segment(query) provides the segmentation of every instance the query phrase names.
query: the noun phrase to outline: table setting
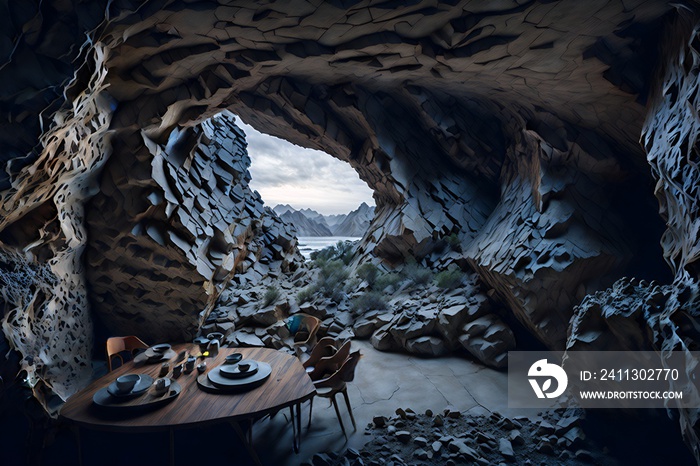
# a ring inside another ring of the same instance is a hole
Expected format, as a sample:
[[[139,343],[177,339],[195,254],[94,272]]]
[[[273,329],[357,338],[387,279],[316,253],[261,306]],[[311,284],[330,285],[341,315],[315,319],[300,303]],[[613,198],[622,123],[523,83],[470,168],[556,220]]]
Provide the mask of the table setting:
[[[300,403],[313,397],[315,390],[303,367],[294,356],[268,348],[235,348],[221,347],[217,355],[211,355],[209,343],[200,342],[179,344],[162,348],[149,347],[140,366],[128,363],[94,381],[87,387],[69,398],[62,408],[60,416],[78,428],[96,428],[119,432],[140,432],[175,429],[181,426],[192,426],[220,421],[231,424],[244,442],[251,442],[238,424],[247,424],[265,414],[289,408],[294,435],[293,448],[298,451],[300,427]],[[255,457],[253,448],[248,451]],[[276,383],[264,383],[272,379]]]
[[[157,379],[145,373],[130,373],[119,376],[108,385],[96,391],[92,398],[94,405],[114,411],[126,412],[139,411],[159,407],[171,401],[181,393],[181,386],[174,380],[168,377],[169,371],[169,362],[163,362],[178,356],[169,344],[159,344],[148,348],[134,358],[134,368],[149,364],[163,363]]]

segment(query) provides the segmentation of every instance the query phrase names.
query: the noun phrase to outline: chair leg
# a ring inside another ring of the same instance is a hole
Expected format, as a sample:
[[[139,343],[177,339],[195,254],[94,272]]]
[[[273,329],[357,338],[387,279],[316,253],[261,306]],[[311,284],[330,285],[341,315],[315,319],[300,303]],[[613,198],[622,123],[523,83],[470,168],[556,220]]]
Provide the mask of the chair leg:
[[[333,405],[343,433],[347,440],[347,436],[338,406],[336,400],[335,395],[335,393],[331,399]]]
[[[347,388],[346,388],[341,392],[343,393],[346,405],[351,418],[352,423],[355,431],[357,430],[355,420],[353,414],[352,408],[350,404],[349,397],[347,392]]]
[[[314,398],[313,396],[310,400],[309,419],[307,427],[307,430],[310,429],[312,417],[313,400]]]

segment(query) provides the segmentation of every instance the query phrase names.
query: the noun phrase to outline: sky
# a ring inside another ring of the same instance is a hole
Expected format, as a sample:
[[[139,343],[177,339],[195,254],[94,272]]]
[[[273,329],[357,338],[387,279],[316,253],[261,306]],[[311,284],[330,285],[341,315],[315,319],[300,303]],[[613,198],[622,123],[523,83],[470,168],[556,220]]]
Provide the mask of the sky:
[[[237,118],[236,123],[246,133],[251,164],[250,170],[251,176],[250,188],[259,192],[266,205],[273,207],[279,204],[288,204],[297,209],[310,208],[324,215],[344,214],[356,209],[363,202],[374,206],[372,191],[358,176],[348,163],[339,160],[324,152],[300,147],[282,139],[260,133]]]

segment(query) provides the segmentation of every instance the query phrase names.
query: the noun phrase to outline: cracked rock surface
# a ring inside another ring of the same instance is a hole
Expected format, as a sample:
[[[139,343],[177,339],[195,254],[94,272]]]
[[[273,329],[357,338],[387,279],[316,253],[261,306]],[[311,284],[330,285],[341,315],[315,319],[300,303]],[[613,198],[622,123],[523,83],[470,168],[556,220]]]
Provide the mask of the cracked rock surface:
[[[697,43],[695,2],[682,5],[665,1],[502,1],[409,2],[359,1],[220,2],[157,0],[143,4],[129,0],[87,1],[4,2],[0,16],[0,158],[6,170],[0,177],[0,245],[3,334],[22,359],[11,370],[26,370],[36,395],[50,405],[52,398],[64,399],[87,382],[92,336],[91,311],[116,332],[148,327],[154,339],[186,339],[208,320],[225,290],[294,272],[295,243],[276,219],[246,187],[244,146],[235,135],[213,136],[224,120],[207,118],[229,109],[256,128],[301,145],[324,150],[349,163],[374,191],[377,213],[360,246],[358,260],[394,268],[411,256],[438,270],[453,265],[476,274],[492,296],[540,342],[551,348],[564,349],[572,316],[574,340],[583,310],[574,306],[624,276],[671,281],[675,291],[658,319],[662,331],[655,344],[659,351],[694,347],[693,326],[671,326],[674,316],[694,316],[690,304],[697,282]],[[485,316],[466,319],[455,334],[449,315],[420,315],[404,311],[376,340],[378,345],[435,355],[456,344],[498,367],[510,342],[506,326]],[[698,454],[697,412],[681,414],[687,440]],[[260,316],[244,315],[249,321],[268,326],[278,309]],[[234,336],[256,345],[262,334]],[[478,292],[470,287],[466,299],[478,299]],[[676,278],[670,275],[661,258],[666,257]],[[662,215],[652,195],[654,181]],[[459,247],[443,249],[448,238]],[[669,227],[658,246],[665,221]]]

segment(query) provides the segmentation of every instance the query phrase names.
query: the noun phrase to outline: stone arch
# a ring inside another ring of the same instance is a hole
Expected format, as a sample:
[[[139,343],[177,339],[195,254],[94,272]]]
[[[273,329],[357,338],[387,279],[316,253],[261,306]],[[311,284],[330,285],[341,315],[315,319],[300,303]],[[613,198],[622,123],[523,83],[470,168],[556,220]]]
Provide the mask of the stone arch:
[[[91,222],[89,239],[81,237],[83,206],[114,214],[109,198],[120,204],[120,190],[105,182],[106,174],[121,171],[126,185],[144,188],[158,183],[149,171],[127,170],[136,166],[154,169],[154,162],[180,143],[191,153],[206,132],[205,119],[228,108],[257,128],[301,145],[322,149],[350,163],[375,192],[379,213],[364,240],[364,251],[394,263],[412,254],[441,267],[443,256],[432,256],[441,237],[458,234],[464,254],[448,259],[473,268],[535,336],[551,347],[562,348],[572,307],[588,293],[603,288],[626,271],[638,251],[649,251],[644,261],[654,262],[654,233],[641,235],[624,203],[645,191],[649,175],[638,139],[645,113],[643,104],[655,57],[640,46],[640,37],[656,37],[670,6],[662,2],[645,4],[629,10],[608,2],[508,2],[497,8],[482,2],[448,2],[435,6],[426,2],[289,2],[252,7],[245,2],[222,5],[216,2],[164,0],[139,4],[125,0],[112,2],[86,47],[86,65],[66,92],[68,107],[57,112],[38,159],[25,166],[3,199],[4,229],[34,207],[61,200],[57,187],[80,182],[83,190],[56,214],[63,233],[44,240],[62,250],[73,276],[66,278],[70,289],[84,297],[90,293],[81,277],[83,248],[100,241],[98,223]],[[191,264],[192,282],[199,288],[210,279]],[[594,6],[607,21],[580,22]],[[135,234],[131,228],[106,237],[117,238]],[[33,345],[14,342],[24,352],[34,352]],[[57,168],[48,164],[57,157],[67,162]],[[653,212],[655,207],[644,199],[642,211]],[[604,194],[618,192],[623,202]],[[25,329],[28,337],[40,330]],[[84,201],[99,192],[89,205]],[[79,320],[87,320],[85,308]]]

